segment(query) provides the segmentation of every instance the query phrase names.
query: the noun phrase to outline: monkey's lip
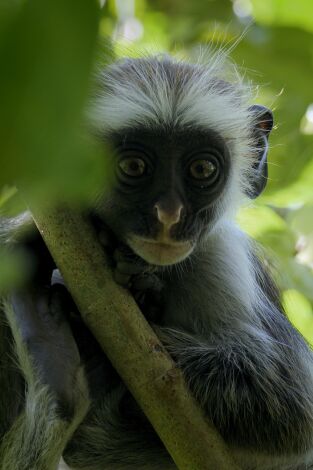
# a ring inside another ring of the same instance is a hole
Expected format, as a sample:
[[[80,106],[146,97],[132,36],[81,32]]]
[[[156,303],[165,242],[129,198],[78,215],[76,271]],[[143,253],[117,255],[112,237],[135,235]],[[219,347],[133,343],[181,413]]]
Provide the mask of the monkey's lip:
[[[186,258],[193,250],[193,244],[189,241],[179,242],[170,240],[162,241],[133,236],[128,239],[128,243],[135,253],[149,263],[157,265],[162,265],[164,266],[174,264],[179,262]]]

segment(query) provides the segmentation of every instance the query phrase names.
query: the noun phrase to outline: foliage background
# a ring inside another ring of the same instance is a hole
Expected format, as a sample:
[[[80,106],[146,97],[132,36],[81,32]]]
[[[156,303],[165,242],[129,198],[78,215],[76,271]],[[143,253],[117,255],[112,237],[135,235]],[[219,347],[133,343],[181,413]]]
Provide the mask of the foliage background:
[[[283,291],[283,302],[290,318],[313,345],[313,3],[309,0],[170,0],[103,0],[101,11],[97,0],[3,0],[0,4],[0,58],[1,62],[0,87],[0,211],[7,216],[24,209],[25,204],[14,188],[15,183],[23,187],[27,197],[43,200],[61,197],[85,203],[92,188],[102,184],[105,177],[105,152],[88,138],[82,123],[93,60],[100,47],[96,43],[98,31],[103,39],[100,50],[112,53],[111,40],[115,54],[137,55],[138,51],[161,52],[168,51],[183,57],[196,57],[200,46],[229,47],[242,37],[230,54],[246,77],[259,85],[256,101],[274,109],[276,128],[271,139],[270,166],[270,180],[264,195],[239,215],[239,222],[249,233],[266,247],[277,272],[277,279]],[[27,271],[27,259],[1,252],[0,288],[4,289],[20,280]]]

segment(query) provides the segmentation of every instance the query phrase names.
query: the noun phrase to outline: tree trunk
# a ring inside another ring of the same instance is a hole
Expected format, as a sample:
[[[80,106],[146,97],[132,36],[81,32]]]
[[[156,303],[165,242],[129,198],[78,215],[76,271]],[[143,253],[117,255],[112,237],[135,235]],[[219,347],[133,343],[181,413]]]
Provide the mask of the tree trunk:
[[[180,470],[223,470],[236,469],[224,442],[213,426],[207,420],[186,387],[182,373],[177,367],[139,310],[131,295],[114,281],[104,253],[90,225],[78,214],[70,210],[57,208],[48,211],[34,210],[33,215],[37,226],[60,270],[67,286],[82,315],[84,321],[103,349],[162,440],[169,453]]]

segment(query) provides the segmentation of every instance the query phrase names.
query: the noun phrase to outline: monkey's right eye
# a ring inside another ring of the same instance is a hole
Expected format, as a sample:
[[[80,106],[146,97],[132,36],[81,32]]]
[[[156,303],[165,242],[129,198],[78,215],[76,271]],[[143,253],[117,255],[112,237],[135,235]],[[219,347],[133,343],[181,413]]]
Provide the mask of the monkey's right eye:
[[[143,176],[146,172],[146,165],[145,161],[140,158],[132,157],[122,159],[119,163],[119,167],[123,173],[124,174],[131,177],[138,177]]]

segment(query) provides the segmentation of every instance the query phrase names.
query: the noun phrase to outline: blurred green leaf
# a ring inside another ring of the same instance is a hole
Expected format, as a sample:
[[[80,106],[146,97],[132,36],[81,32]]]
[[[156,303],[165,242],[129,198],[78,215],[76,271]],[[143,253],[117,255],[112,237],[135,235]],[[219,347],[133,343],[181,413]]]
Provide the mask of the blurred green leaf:
[[[1,262],[0,267],[0,295],[1,295],[11,288],[16,287],[22,284],[25,280],[29,274],[29,261],[26,256],[24,256],[20,253],[16,252],[12,253],[0,248],[0,258]]]
[[[283,297],[282,299],[285,310],[290,320],[301,333],[307,338],[309,342],[313,345],[313,321],[312,323],[313,311],[312,306],[302,293],[294,289],[290,289],[283,292]]]
[[[311,0],[251,0],[253,7],[253,12],[257,20],[263,23],[273,25],[273,24],[286,25],[296,25],[313,31],[313,4]]]
[[[15,187],[4,186],[3,188],[0,188],[0,210],[1,212],[1,207],[3,206],[16,194],[17,190]]]
[[[21,184],[37,194],[53,196],[80,195],[90,192],[90,188],[99,182],[105,171],[104,159],[99,150],[86,134],[83,126],[82,111],[87,98],[97,34],[99,9],[96,0],[87,1],[81,0],[28,0],[11,15],[5,33],[1,36],[0,53],[1,64],[5,64],[0,75],[0,103],[1,180],[5,182]]]

